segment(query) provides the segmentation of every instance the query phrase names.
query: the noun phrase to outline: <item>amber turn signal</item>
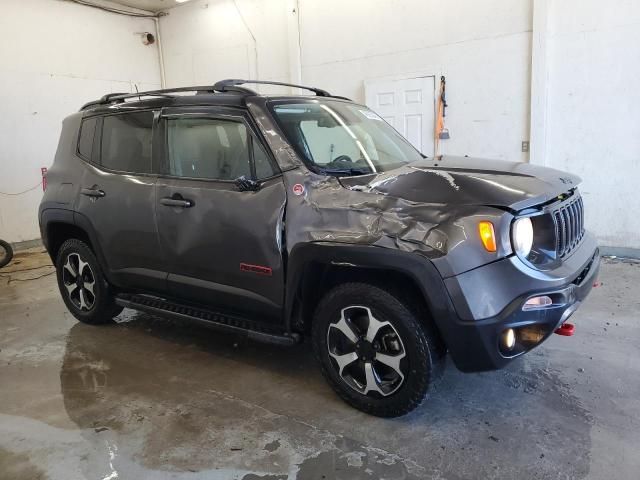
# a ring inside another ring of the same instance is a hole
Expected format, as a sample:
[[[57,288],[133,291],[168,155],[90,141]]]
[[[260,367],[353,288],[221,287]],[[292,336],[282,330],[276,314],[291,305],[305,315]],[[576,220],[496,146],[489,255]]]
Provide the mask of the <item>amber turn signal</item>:
[[[479,224],[479,234],[483,244],[486,250],[490,252],[496,252],[496,242],[494,228],[492,223],[488,221],[480,221]]]

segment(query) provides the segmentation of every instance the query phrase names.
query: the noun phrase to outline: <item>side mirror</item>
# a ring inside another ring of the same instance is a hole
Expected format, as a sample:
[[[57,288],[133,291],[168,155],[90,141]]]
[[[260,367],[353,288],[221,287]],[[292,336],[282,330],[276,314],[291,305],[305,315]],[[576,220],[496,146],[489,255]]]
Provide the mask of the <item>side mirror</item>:
[[[240,191],[255,191],[259,190],[261,186],[260,182],[247,178],[243,175],[235,180],[236,185]]]

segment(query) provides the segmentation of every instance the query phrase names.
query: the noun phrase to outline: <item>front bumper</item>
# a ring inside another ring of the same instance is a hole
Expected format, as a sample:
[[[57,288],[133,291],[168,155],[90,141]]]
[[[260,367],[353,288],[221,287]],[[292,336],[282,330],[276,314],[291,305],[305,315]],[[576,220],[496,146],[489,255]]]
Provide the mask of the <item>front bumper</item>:
[[[507,258],[454,277],[447,278],[444,282],[450,297],[452,310],[443,334],[454,363],[463,372],[491,370],[503,367],[512,359],[525,353],[544,341],[573,314],[591,290],[598,274],[600,263],[599,251],[593,238],[589,236],[569,259],[564,262],[562,268],[552,272],[543,272],[527,267],[515,257]],[[522,309],[527,299],[540,295],[550,296],[553,300],[552,305],[526,311]],[[517,340],[515,348],[509,351],[501,347],[500,337],[507,328],[514,328]]]

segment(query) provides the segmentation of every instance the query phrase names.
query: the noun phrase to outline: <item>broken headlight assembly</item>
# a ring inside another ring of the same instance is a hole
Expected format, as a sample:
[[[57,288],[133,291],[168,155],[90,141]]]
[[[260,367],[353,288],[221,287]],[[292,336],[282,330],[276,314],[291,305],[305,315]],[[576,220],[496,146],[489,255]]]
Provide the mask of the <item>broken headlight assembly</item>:
[[[547,213],[542,213],[537,215],[517,217],[512,223],[511,230],[511,238],[513,249],[517,256],[527,263],[538,268],[550,268],[557,265],[555,229],[555,225],[551,216]]]

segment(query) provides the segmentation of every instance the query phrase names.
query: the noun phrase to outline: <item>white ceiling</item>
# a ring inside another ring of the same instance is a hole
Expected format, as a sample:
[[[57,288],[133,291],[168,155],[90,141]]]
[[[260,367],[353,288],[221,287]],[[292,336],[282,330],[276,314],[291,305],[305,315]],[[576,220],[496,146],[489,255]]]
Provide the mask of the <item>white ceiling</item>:
[[[167,9],[179,4],[174,0],[110,0],[114,3],[117,3],[122,5],[155,12]]]

